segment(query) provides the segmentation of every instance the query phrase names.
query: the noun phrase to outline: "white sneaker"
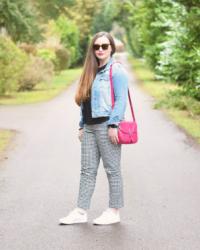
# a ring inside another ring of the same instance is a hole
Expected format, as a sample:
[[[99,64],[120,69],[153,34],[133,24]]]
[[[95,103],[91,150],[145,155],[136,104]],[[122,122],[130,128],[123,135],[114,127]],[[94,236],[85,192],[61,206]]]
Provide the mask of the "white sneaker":
[[[68,224],[83,223],[87,222],[87,212],[84,210],[80,208],[76,208],[70,212],[66,217],[59,219],[60,224]]]
[[[106,225],[115,223],[120,222],[120,216],[119,212],[115,213],[117,212],[111,211],[113,210],[109,208],[105,210],[100,217],[99,217],[94,220],[93,219],[93,224],[102,225]]]

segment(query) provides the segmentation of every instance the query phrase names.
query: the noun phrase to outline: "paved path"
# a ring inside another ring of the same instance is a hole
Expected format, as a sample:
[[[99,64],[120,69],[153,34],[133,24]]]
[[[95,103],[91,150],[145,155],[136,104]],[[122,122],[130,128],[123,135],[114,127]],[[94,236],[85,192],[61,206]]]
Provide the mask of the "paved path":
[[[121,209],[121,223],[117,225],[103,226],[93,226],[90,222],[108,206],[108,185],[105,173],[101,162],[97,178],[96,186],[89,212],[89,223],[82,225],[58,226],[58,219],[66,215],[74,206],[76,202],[78,191],[80,167],[80,144],[77,138],[77,132],[79,117],[79,109],[73,101],[76,83],[56,98],[50,101],[38,104],[5,107],[0,105],[0,127],[14,129],[19,131],[15,140],[13,149],[7,153],[8,159],[0,163],[0,250],[9,250],[107,250],[200,250],[200,150],[194,146],[184,133],[179,129],[160,111],[152,109],[153,99],[142,92],[138,87],[131,73],[128,77],[139,130],[139,142],[135,145],[122,146],[122,171],[124,182],[125,207]],[[129,71],[125,54],[120,56]],[[128,109],[127,116],[131,114]]]

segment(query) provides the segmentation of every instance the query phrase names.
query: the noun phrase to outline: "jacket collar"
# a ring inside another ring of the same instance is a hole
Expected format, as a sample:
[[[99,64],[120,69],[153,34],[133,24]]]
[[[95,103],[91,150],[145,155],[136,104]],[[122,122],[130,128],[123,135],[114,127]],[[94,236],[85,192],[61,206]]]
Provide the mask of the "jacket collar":
[[[114,60],[113,56],[111,56],[105,68],[98,73],[101,73],[109,69],[111,64],[112,64]]]

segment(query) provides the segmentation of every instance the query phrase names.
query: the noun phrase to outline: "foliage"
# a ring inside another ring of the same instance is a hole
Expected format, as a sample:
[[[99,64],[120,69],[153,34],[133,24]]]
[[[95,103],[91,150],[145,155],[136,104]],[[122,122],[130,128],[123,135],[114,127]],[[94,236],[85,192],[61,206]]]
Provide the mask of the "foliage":
[[[37,52],[37,56],[42,58],[43,59],[48,61],[52,61],[52,62],[56,60],[56,56],[54,51],[52,49],[44,48],[40,48],[42,49],[38,49]]]
[[[169,90],[165,97],[163,99],[156,103],[155,108],[158,108],[163,107],[168,109],[170,108],[174,108],[180,110],[186,110],[188,111],[190,116],[196,116],[200,117],[200,102],[197,102],[199,101],[193,99],[188,93],[181,89],[177,89],[179,90]]]
[[[35,44],[27,43],[23,43],[25,42],[18,44],[18,47],[22,50],[28,54],[36,55],[37,51],[36,46]]]
[[[126,0],[124,5],[120,7],[121,13],[120,11],[119,20],[122,16],[126,16],[121,22],[125,27],[129,45],[129,46],[135,56],[144,57],[151,67],[155,70],[157,79],[171,81],[183,86],[184,91],[186,90],[193,97],[199,100],[200,89],[196,87],[200,85],[200,2],[198,1],[179,0],[175,1],[171,0],[140,0],[130,1]]]
[[[0,5],[0,29],[5,29],[15,42],[16,41],[37,42],[43,39],[41,34],[42,32],[41,26],[40,28],[37,18],[38,17],[36,12],[32,5],[31,6],[30,2],[19,0],[14,1],[10,0],[1,0]]]
[[[80,56],[80,60],[83,60],[85,56],[87,50],[88,44],[88,42],[92,34],[92,27],[93,21],[98,11],[100,10],[101,6],[101,1],[95,0],[75,0],[75,4],[70,8],[66,10],[68,18],[74,21],[78,27],[79,29],[79,39],[80,48],[79,46]]]
[[[43,0],[35,0],[34,3],[35,6],[38,10],[40,14],[40,18],[43,22],[47,22],[47,20],[56,19],[58,18],[61,13],[64,14],[66,13],[66,9],[67,9],[71,7],[75,4],[75,0],[47,0],[49,1]]]
[[[67,69],[69,66],[71,61],[70,60],[70,52],[62,46],[54,46],[56,47],[48,48],[39,48],[37,51],[37,56],[43,59],[44,60],[49,61],[53,63],[55,72],[58,73],[62,70]]]
[[[19,82],[18,83],[18,91],[31,90],[38,84],[41,82],[50,82],[50,81],[52,78],[54,73],[53,72],[54,67],[52,62],[50,61],[45,60],[39,57],[35,57],[31,56],[24,70]]]
[[[49,48],[39,48],[37,51],[37,57],[39,57],[46,61],[49,61],[53,63],[54,67],[55,70],[57,63],[57,61],[56,54],[54,50]]]
[[[34,43],[36,43],[44,38],[47,40],[55,36],[58,40],[58,44],[53,47],[44,47],[43,50],[39,49],[39,56],[54,63],[55,70],[58,71],[67,67],[73,67],[84,60],[90,38],[97,32],[104,30],[110,32],[113,27],[113,22],[118,22],[126,31],[126,39],[128,43],[128,49],[137,57],[144,58],[155,72],[158,79],[175,82],[179,85],[183,86],[183,92],[198,100],[200,99],[200,58],[200,1],[196,0],[125,0],[121,1],[117,0],[102,1],[94,0],[30,0],[26,1],[18,0],[1,0],[0,5],[0,32],[3,33],[4,28],[8,33],[14,42],[21,43],[20,47],[25,51],[34,55],[35,51]],[[44,28],[46,24],[48,36],[45,37]]]
[[[27,55],[23,52],[13,43],[11,39],[6,37],[0,36],[0,73],[1,71],[0,78],[0,95],[5,94],[9,92],[17,90],[17,84],[21,76],[23,70],[28,59]]]
[[[60,40],[61,44],[67,49],[65,51],[69,51],[68,58],[68,64],[70,65],[74,65],[78,60],[80,56],[79,51],[79,30],[76,24],[68,18],[63,15],[60,15],[58,19],[56,20],[55,25],[55,30],[58,34],[60,36]],[[69,54],[70,56],[70,61],[69,58]],[[68,52],[64,53],[66,54]]]
[[[193,88],[200,84],[200,32],[200,9],[195,8],[191,8],[189,14],[185,7],[175,3],[173,3],[172,9],[176,11],[175,15],[170,21],[170,27],[167,33],[166,41],[160,44],[161,51],[158,60],[156,68],[159,78],[172,80],[177,82],[180,84],[189,86]]]
[[[141,31],[146,30],[150,30],[146,27],[150,24],[149,19],[154,16],[149,14],[146,8],[145,10],[145,8],[144,1],[134,0],[127,0],[123,1],[117,1],[118,11],[118,13],[116,13],[115,20],[119,23],[125,28],[129,51],[136,57],[142,57],[144,53],[144,46],[145,44],[143,40],[146,35]]]
[[[55,50],[57,60],[56,61],[56,70],[60,71],[63,70],[67,69],[69,67],[70,63],[70,53],[67,49],[63,48],[58,48],[57,50],[56,48],[56,52]]]
[[[103,30],[104,31],[110,32],[112,28],[113,21],[114,21],[116,16],[118,12],[118,7],[115,0],[111,0],[109,1],[103,0],[105,1],[101,1],[101,4],[99,9],[98,9],[96,14],[93,19],[92,24],[91,32],[94,34],[98,32]]]

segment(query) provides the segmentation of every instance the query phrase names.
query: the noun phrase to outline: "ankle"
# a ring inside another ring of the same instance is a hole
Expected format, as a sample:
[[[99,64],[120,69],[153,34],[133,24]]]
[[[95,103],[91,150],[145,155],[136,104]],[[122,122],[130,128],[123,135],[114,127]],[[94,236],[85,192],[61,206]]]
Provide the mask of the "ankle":
[[[109,209],[113,212],[117,214],[117,212],[118,214],[120,209],[116,208],[110,208],[109,206]]]
[[[82,213],[86,213],[88,212],[84,209],[79,207],[77,207],[77,210],[81,212]]]

